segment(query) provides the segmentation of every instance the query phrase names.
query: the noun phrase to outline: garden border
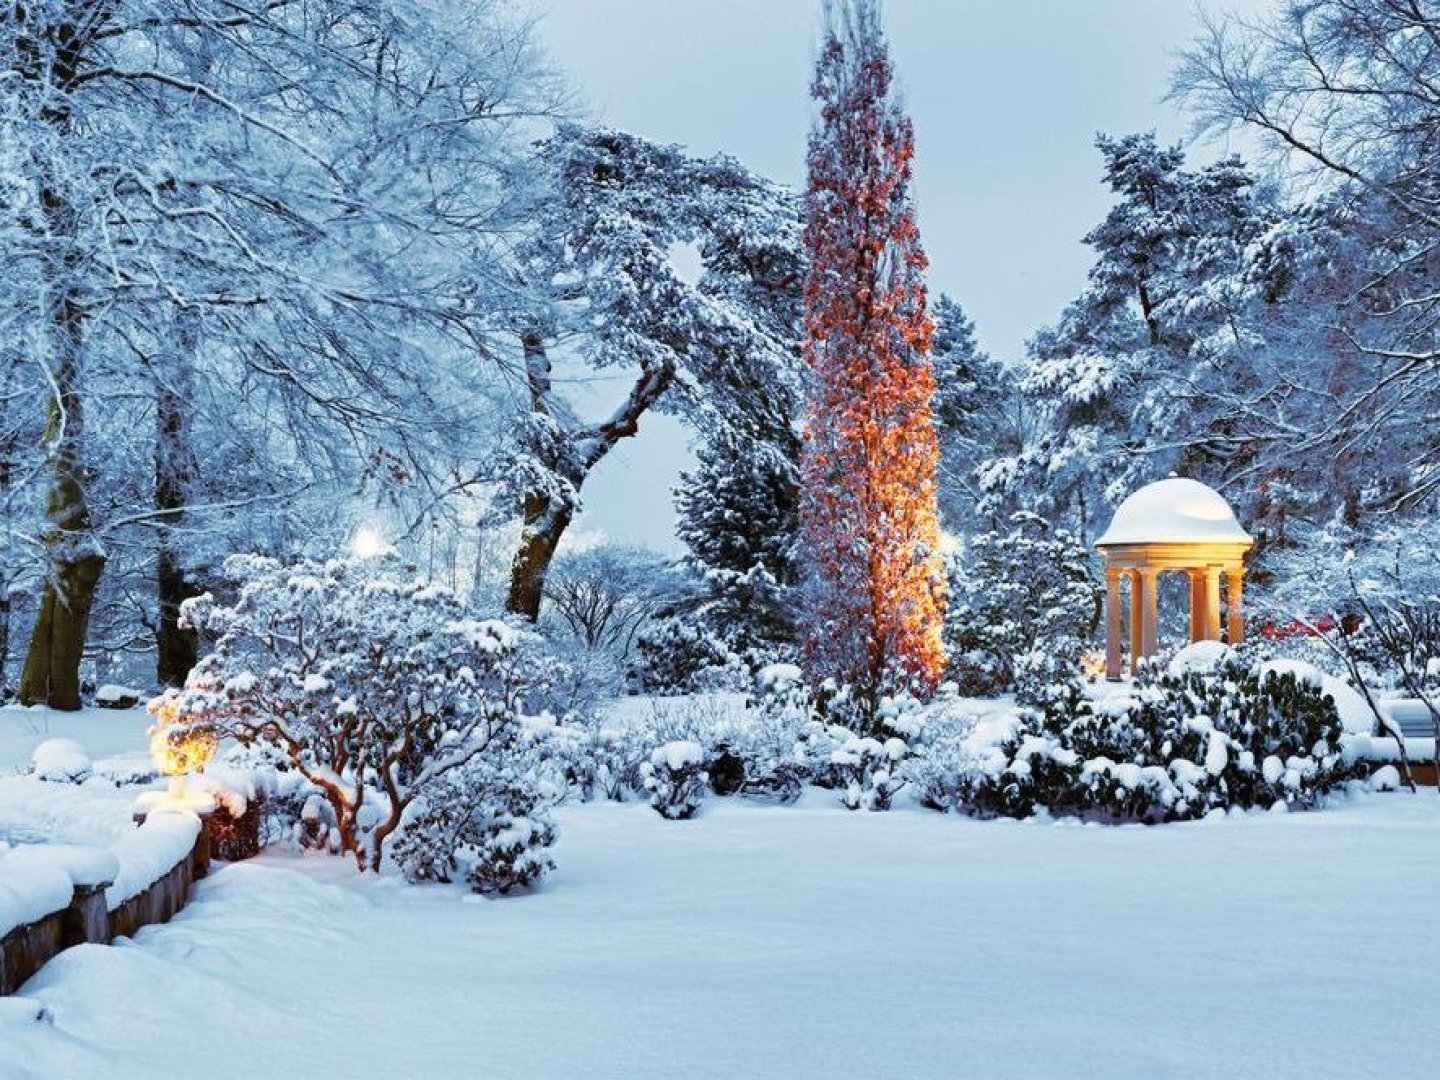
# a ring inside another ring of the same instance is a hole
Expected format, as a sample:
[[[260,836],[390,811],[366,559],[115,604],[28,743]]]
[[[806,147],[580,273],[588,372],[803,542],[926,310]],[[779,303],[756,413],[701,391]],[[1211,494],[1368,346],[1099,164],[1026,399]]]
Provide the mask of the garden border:
[[[190,850],[160,877],[110,911],[105,893],[113,884],[112,880],[75,885],[69,904],[34,921],[14,927],[0,939],[0,996],[12,995],[48,961],[71,946],[83,944],[107,944],[120,936],[131,936],[143,926],[166,922],[187,904],[193,884],[208,874],[211,857],[211,838],[208,813],[200,813],[200,826]]]

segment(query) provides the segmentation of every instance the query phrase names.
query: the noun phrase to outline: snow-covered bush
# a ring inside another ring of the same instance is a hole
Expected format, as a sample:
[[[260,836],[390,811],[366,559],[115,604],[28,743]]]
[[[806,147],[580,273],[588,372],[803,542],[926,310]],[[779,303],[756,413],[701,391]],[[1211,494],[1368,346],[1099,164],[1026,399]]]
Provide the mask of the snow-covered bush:
[[[692,740],[670,741],[655,749],[642,767],[643,784],[650,795],[650,805],[664,817],[671,820],[689,819],[696,814],[709,788],[706,754],[701,744]]]
[[[653,740],[630,727],[587,721],[555,727],[539,743],[546,776],[560,792],[572,794],[584,802],[600,798],[623,802],[642,789],[639,769],[654,744]]]
[[[712,690],[740,688],[744,682],[746,670],[745,660],[733,651],[700,620],[677,614],[670,617],[654,620],[639,633],[628,669],[628,680],[637,692],[660,695],[682,695]]]
[[[1021,699],[1031,698],[1064,674],[1076,669],[1099,620],[1102,591],[1092,572],[1090,553],[1080,541],[1063,530],[1054,530],[1038,515],[1022,512],[1011,516],[1009,531],[985,533],[971,538],[949,564],[950,604],[943,633],[950,660],[950,677],[964,695],[989,696],[1014,690]]]
[[[922,736],[911,747],[911,753],[902,763],[901,770],[907,781],[914,785],[917,800],[924,806],[941,811],[952,811],[960,808],[962,786],[976,765],[976,744],[987,744],[976,730],[975,713],[951,707],[942,699],[928,709]]]
[[[831,753],[829,764],[835,787],[839,791],[842,804],[849,809],[886,810],[890,808],[894,794],[905,783],[897,772],[897,766],[909,752],[905,741],[893,736],[882,742],[875,738],[852,735]]]
[[[554,798],[539,779],[540,756],[521,740],[515,740],[500,753],[490,753],[444,775],[414,803],[390,852],[409,881],[466,881],[476,893],[502,895],[534,885],[555,865],[548,851],[556,839],[556,829],[548,814]]]
[[[219,605],[208,594],[185,603],[181,617],[214,644],[176,700],[178,714],[202,719],[244,744],[270,744],[281,750],[294,768],[325,795],[340,850],[353,854],[362,868],[379,869],[384,843],[399,825],[409,804],[428,787],[483,753],[493,737],[514,723],[530,688],[522,634],[502,622],[474,620],[454,592],[412,576],[392,559],[305,562],[287,567],[267,558],[244,556],[226,560],[225,571],[238,587],[233,604]]]
[[[1217,808],[1306,806],[1350,775],[1340,749],[1341,723],[1333,702],[1308,670],[1288,665],[1269,665],[1231,655],[1214,668],[1153,672],[1138,682],[1132,697],[1094,702],[1078,680],[1062,686],[1043,705],[1022,711],[1015,729],[998,744],[977,753],[948,789],[929,801],[988,815],[1026,816],[1040,809],[1113,821],[1163,821],[1199,817]]]

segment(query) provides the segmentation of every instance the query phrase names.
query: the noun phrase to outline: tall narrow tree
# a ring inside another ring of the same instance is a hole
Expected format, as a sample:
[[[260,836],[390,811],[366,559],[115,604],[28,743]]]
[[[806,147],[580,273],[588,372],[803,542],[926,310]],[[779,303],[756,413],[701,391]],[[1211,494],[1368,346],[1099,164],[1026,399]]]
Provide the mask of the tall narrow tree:
[[[838,0],[826,9],[826,32],[811,93],[821,109],[809,143],[805,243],[810,265],[805,298],[806,358],[815,376],[802,470],[801,515],[804,558],[807,563],[805,650],[810,676],[816,683],[831,679],[849,686],[861,725],[874,724],[882,696],[900,690],[931,691],[945,663],[940,633],[945,601],[935,489],[938,448],[930,411],[934,380],[928,357],[932,324],[927,314],[923,254],[909,190],[914,144],[912,126],[894,93],[893,71],[875,0]]]

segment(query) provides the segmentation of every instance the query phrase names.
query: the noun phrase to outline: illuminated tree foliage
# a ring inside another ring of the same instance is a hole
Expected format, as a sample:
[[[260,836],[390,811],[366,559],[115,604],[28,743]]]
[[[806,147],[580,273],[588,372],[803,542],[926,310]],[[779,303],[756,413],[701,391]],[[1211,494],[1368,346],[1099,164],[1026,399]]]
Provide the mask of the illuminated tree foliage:
[[[900,691],[927,693],[937,684],[944,662],[941,629],[945,599],[935,492],[938,449],[930,411],[934,380],[928,357],[932,324],[927,315],[923,255],[909,193],[913,130],[892,90],[892,68],[874,0],[846,0],[827,9],[827,28],[812,89],[821,111],[809,143],[805,246],[810,262],[805,298],[806,358],[815,375],[802,468],[801,525],[807,571],[804,646],[810,678],[848,686],[861,723],[874,722],[883,696]]]

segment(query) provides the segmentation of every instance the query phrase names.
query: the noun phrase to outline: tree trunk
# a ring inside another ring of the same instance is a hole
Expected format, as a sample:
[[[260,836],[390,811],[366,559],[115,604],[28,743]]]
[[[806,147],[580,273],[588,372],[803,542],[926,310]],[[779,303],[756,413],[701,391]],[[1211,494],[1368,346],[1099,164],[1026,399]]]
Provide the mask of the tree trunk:
[[[521,615],[533,621],[538,618],[547,575],[561,539],[573,516],[570,506],[553,503],[539,496],[529,496],[524,503],[524,526],[519,549],[514,560],[506,607],[512,613]]]
[[[47,353],[39,358],[48,368],[52,385],[44,443],[50,477],[46,508],[48,524],[43,540],[50,567],[21,679],[20,697],[23,704],[46,703],[54,709],[75,710],[81,707],[79,669],[95,592],[106,558],[94,532],[84,489],[84,420],[80,390],[85,324],[79,213],[53,176],[42,176],[38,203],[44,226],[44,250],[40,272],[45,306],[41,314]],[[82,52],[89,40],[75,23],[62,22],[41,29],[57,45],[46,72],[42,52],[22,31],[17,72],[26,83],[55,86],[40,117],[62,138],[73,137],[67,94],[82,64]],[[96,17],[87,26],[92,33],[103,20]]]
[[[107,560],[93,528],[84,488],[83,442],[84,418],[79,388],[84,316],[72,274],[73,242],[76,227],[74,210],[52,191],[45,191],[42,199],[56,244],[64,248],[56,266],[51,259],[56,296],[46,313],[51,336],[53,390],[45,439],[50,476],[47,504],[48,525],[43,540],[51,564],[21,679],[20,698],[24,705],[44,702],[55,709],[76,710],[81,707],[79,670],[96,588]]]
[[[572,493],[570,499],[544,491],[532,491],[524,497],[522,508],[523,529],[519,548],[513,561],[506,609],[534,621],[538,619],[546,577],[563,534],[573,518],[581,486],[590,472],[620,440],[637,434],[639,419],[667,390],[675,378],[675,369],[670,363],[643,367],[625,400],[609,419],[592,428],[564,431],[554,421],[550,408],[551,366],[542,335],[532,330],[521,337],[533,417],[543,423],[545,435],[532,450],[539,462]]]
[[[177,542],[177,528],[183,518],[194,462],[189,446],[185,412],[189,355],[184,355],[176,365],[176,385],[156,384],[156,433],[154,449],[154,497],[156,509],[162,512],[157,524],[156,577],[157,619],[155,628],[157,681],[163,686],[182,686],[197,660],[197,638],[194,630],[179,627],[180,604],[200,593],[184,571]],[[192,343],[190,335],[180,334],[181,344],[187,349]]]

